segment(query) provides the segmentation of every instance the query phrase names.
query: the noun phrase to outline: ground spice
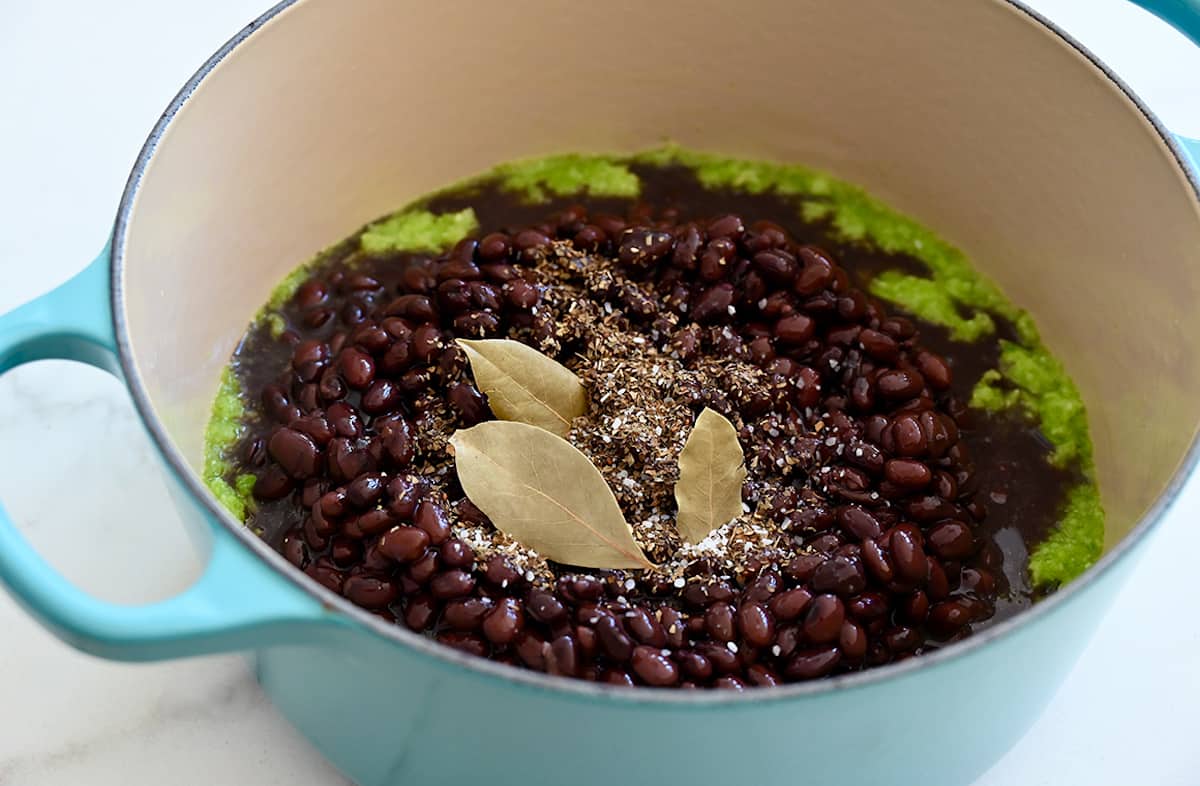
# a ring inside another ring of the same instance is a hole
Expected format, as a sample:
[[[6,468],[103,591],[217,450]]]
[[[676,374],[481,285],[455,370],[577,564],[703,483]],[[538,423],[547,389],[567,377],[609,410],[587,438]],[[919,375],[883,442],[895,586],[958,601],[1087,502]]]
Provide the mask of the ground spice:
[[[575,420],[566,438],[595,464],[610,485],[640,545],[660,569],[646,579],[672,581],[697,572],[728,578],[742,575],[750,566],[786,561],[800,549],[805,532],[795,514],[809,505],[827,504],[825,489],[831,470],[823,461],[839,456],[849,438],[811,409],[802,417],[783,417],[769,412],[748,423],[737,405],[756,396],[787,396],[789,390],[772,390],[772,376],[745,357],[698,356],[699,336],[679,328],[679,317],[654,305],[657,298],[623,275],[619,266],[605,256],[581,252],[570,243],[555,243],[527,271],[543,288],[536,316],[544,331],[524,337],[579,375],[589,393],[589,412]],[[684,544],[675,527],[674,485],[678,477],[678,458],[700,407],[716,409],[736,426],[747,460],[748,480],[742,515],[718,529],[698,545]],[[544,584],[554,579],[546,560],[489,526],[460,521],[454,531],[484,557],[500,553]],[[442,449],[454,424],[454,412],[429,410],[416,422],[425,456]],[[795,490],[796,482],[806,484],[803,495]]]

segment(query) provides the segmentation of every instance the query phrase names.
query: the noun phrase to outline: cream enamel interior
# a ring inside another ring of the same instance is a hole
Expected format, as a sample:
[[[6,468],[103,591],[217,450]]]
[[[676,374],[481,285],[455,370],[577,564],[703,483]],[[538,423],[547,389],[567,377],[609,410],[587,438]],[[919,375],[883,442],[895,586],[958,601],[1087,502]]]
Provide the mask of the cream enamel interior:
[[[175,116],[146,169],[128,221],[123,285],[130,345],[155,413],[193,467],[201,464],[203,431],[218,376],[237,339],[277,281],[313,253],[414,197],[512,158],[562,151],[633,151],[670,139],[697,149],[809,164],[856,183],[960,245],[1020,305],[1033,312],[1051,348],[1064,360],[1087,400],[1111,543],[1131,529],[1177,468],[1200,421],[1200,370],[1192,338],[1200,334],[1200,205],[1170,150],[1140,110],[1092,62],[1019,9],[1000,0],[827,3],[816,0],[746,4],[689,2],[575,4],[569,14],[542,0],[473,5],[469,14],[454,4],[307,1],[281,12],[217,66]]]

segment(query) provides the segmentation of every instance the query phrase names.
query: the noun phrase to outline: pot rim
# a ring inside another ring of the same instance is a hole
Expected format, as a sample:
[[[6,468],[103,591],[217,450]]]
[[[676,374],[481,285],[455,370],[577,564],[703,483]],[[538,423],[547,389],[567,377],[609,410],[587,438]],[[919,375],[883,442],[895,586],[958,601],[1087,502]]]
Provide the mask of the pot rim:
[[[159,118],[140,151],[125,186],[117,211],[109,254],[111,306],[121,368],[140,417],[162,455],[193,496],[220,525],[284,579],[303,592],[383,638],[392,640],[446,667],[462,667],[478,675],[571,698],[685,708],[775,702],[866,687],[958,660],[1054,612],[1109,572],[1163,520],[1200,460],[1200,438],[1194,437],[1183,459],[1158,497],[1132,530],[1082,575],[1031,608],[966,639],[920,657],[831,678],[745,692],[712,690],[682,691],[677,689],[615,686],[543,674],[466,654],[372,615],[302,574],[221,506],[187,462],[153,412],[151,401],[134,359],[125,319],[123,269],[129,222],[144,172],[173,120],[200,84],[230,53],[270,21],[302,0],[281,0],[233,36],[192,75]],[[1051,31],[1094,65],[1136,106],[1166,144],[1200,202],[1200,174],[1193,171],[1171,134],[1128,86],[1080,42],[1020,0],[1000,0]]]

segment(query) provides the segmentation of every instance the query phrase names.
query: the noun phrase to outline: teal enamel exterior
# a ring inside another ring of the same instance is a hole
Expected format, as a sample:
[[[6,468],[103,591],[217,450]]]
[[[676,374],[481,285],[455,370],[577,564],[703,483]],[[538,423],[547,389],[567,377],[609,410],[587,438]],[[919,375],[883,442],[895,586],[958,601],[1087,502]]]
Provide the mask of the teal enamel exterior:
[[[1061,602],[977,646],[960,645],[953,657],[930,656],[920,665],[905,664],[872,681],[833,680],[795,690],[762,691],[749,702],[732,695],[664,694],[655,690],[607,691],[490,667],[464,668],[458,657],[396,639],[356,617],[331,608],[229,530],[181,477],[169,472],[173,493],[207,565],[198,581],[176,597],[140,607],[101,602],[73,586],[35,552],[0,507],[0,579],[27,610],[70,645],[103,657],[134,662],[226,651],[253,651],[260,681],[277,706],[329,759],[363,786],[460,784],[482,780],[497,786],[568,782],[576,786],[606,786],[614,781],[613,758],[622,762],[621,780],[631,783],[780,783],[828,786],[948,786],[967,783],[1007,750],[1034,721],[1075,662],[1145,546],[1146,537]],[[110,256],[108,248],[86,269],[51,293],[0,317],[0,372],[43,358],[78,360],[121,375],[110,297]],[[1200,1],[1161,0],[1139,3],[1200,41]],[[871,731],[860,724],[864,705],[895,722]],[[1200,142],[1180,138],[1178,144],[1200,174]]]
[[[403,651],[363,630],[352,631],[339,647],[312,645],[273,648],[258,655],[259,681],[283,713],[356,783],[368,786],[454,786],[476,782],[508,786],[569,783],[573,786],[610,786],[615,782],[634,784],[788,784],[792,786],[960,786],[971,782],[1016,742],[1040,714],[1080,654],[1135,562],[1132,557],[1056,612],[965,656],[868,686],[776,700],[758,693],[754,702],[707,705],[575,697],[460,670]],[[891,722],[863,730],[864,706]]]
[[[1190,163],[1194,171],[1198,173],[1197,177],[1200,177],[1200,140],[1196,140],[1183,137],[1177,135],[1176,140],[1184,152],[1186,156],[1190,158]]]
[[[256,648],[264,643],[291,640],[311,633],[311,622],[333,618],[319,603],[268,569],[212,519],[197,540],[209,559],[204,573],[194,585],[176,597],[144,606],[125,606],[100,601],[74,587],[32,549],[0,507],[0,578],[23,606],[67,643],[84,651],[114,660],[153,660],[224,651]],[[41,298],[0,317],[0,374],[23,363],[52,358],[83,362],[121,376],[109,296],[109,253],[107,249],[81,273]],[[190,498],[186,504],[200,512],[197,501]],[[255,604],[245,604],[245,597],[255,597]]]
[[[1190,38],[1194,42],[1200,45],[1200,0],[1132,0],[1135,4],[1154,14],[1168,23]]]

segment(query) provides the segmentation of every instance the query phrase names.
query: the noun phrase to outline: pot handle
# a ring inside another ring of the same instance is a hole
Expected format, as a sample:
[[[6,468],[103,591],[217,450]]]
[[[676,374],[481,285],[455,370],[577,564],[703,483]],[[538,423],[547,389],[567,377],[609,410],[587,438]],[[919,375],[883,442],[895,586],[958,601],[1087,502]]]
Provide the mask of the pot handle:
[[[1198,45],[1200,45],[1200,0],[1131,0],[1137,5],[1148,11],[1174,27]]]
[[[138,607],[100,601],[71,584],[32,548],[0,505],[0,579],[23,606],[63,641],[82,651],[114,660],[143,661],[253,648],[310,639],[315,627],[336,619],[319,602],[261,564],[260,560],[229,534],[214,526],[207,566],[195,584],[172,598]],[[55,290],[0,317],[0,375],[22,363],[51,358],[80,361],[121,376],[108,292],[109,256],[107,247],[87,268]]]
[[[1200,0],[1131,0],[1134,4],[1155,15],[1175,28],[1200,47]],[[1183,150],[1186,163],[1188,158],[1197,178],[1200,178],[1200,141],[1175,134],[1176,141]]]
[[[1177,143],[1182,150],[1184,154],[1185,159],[1190,158],[1190,163],[1196,178],[1200,181],[1200,140],[1192,139],[1176,134],[1174,136]]]

